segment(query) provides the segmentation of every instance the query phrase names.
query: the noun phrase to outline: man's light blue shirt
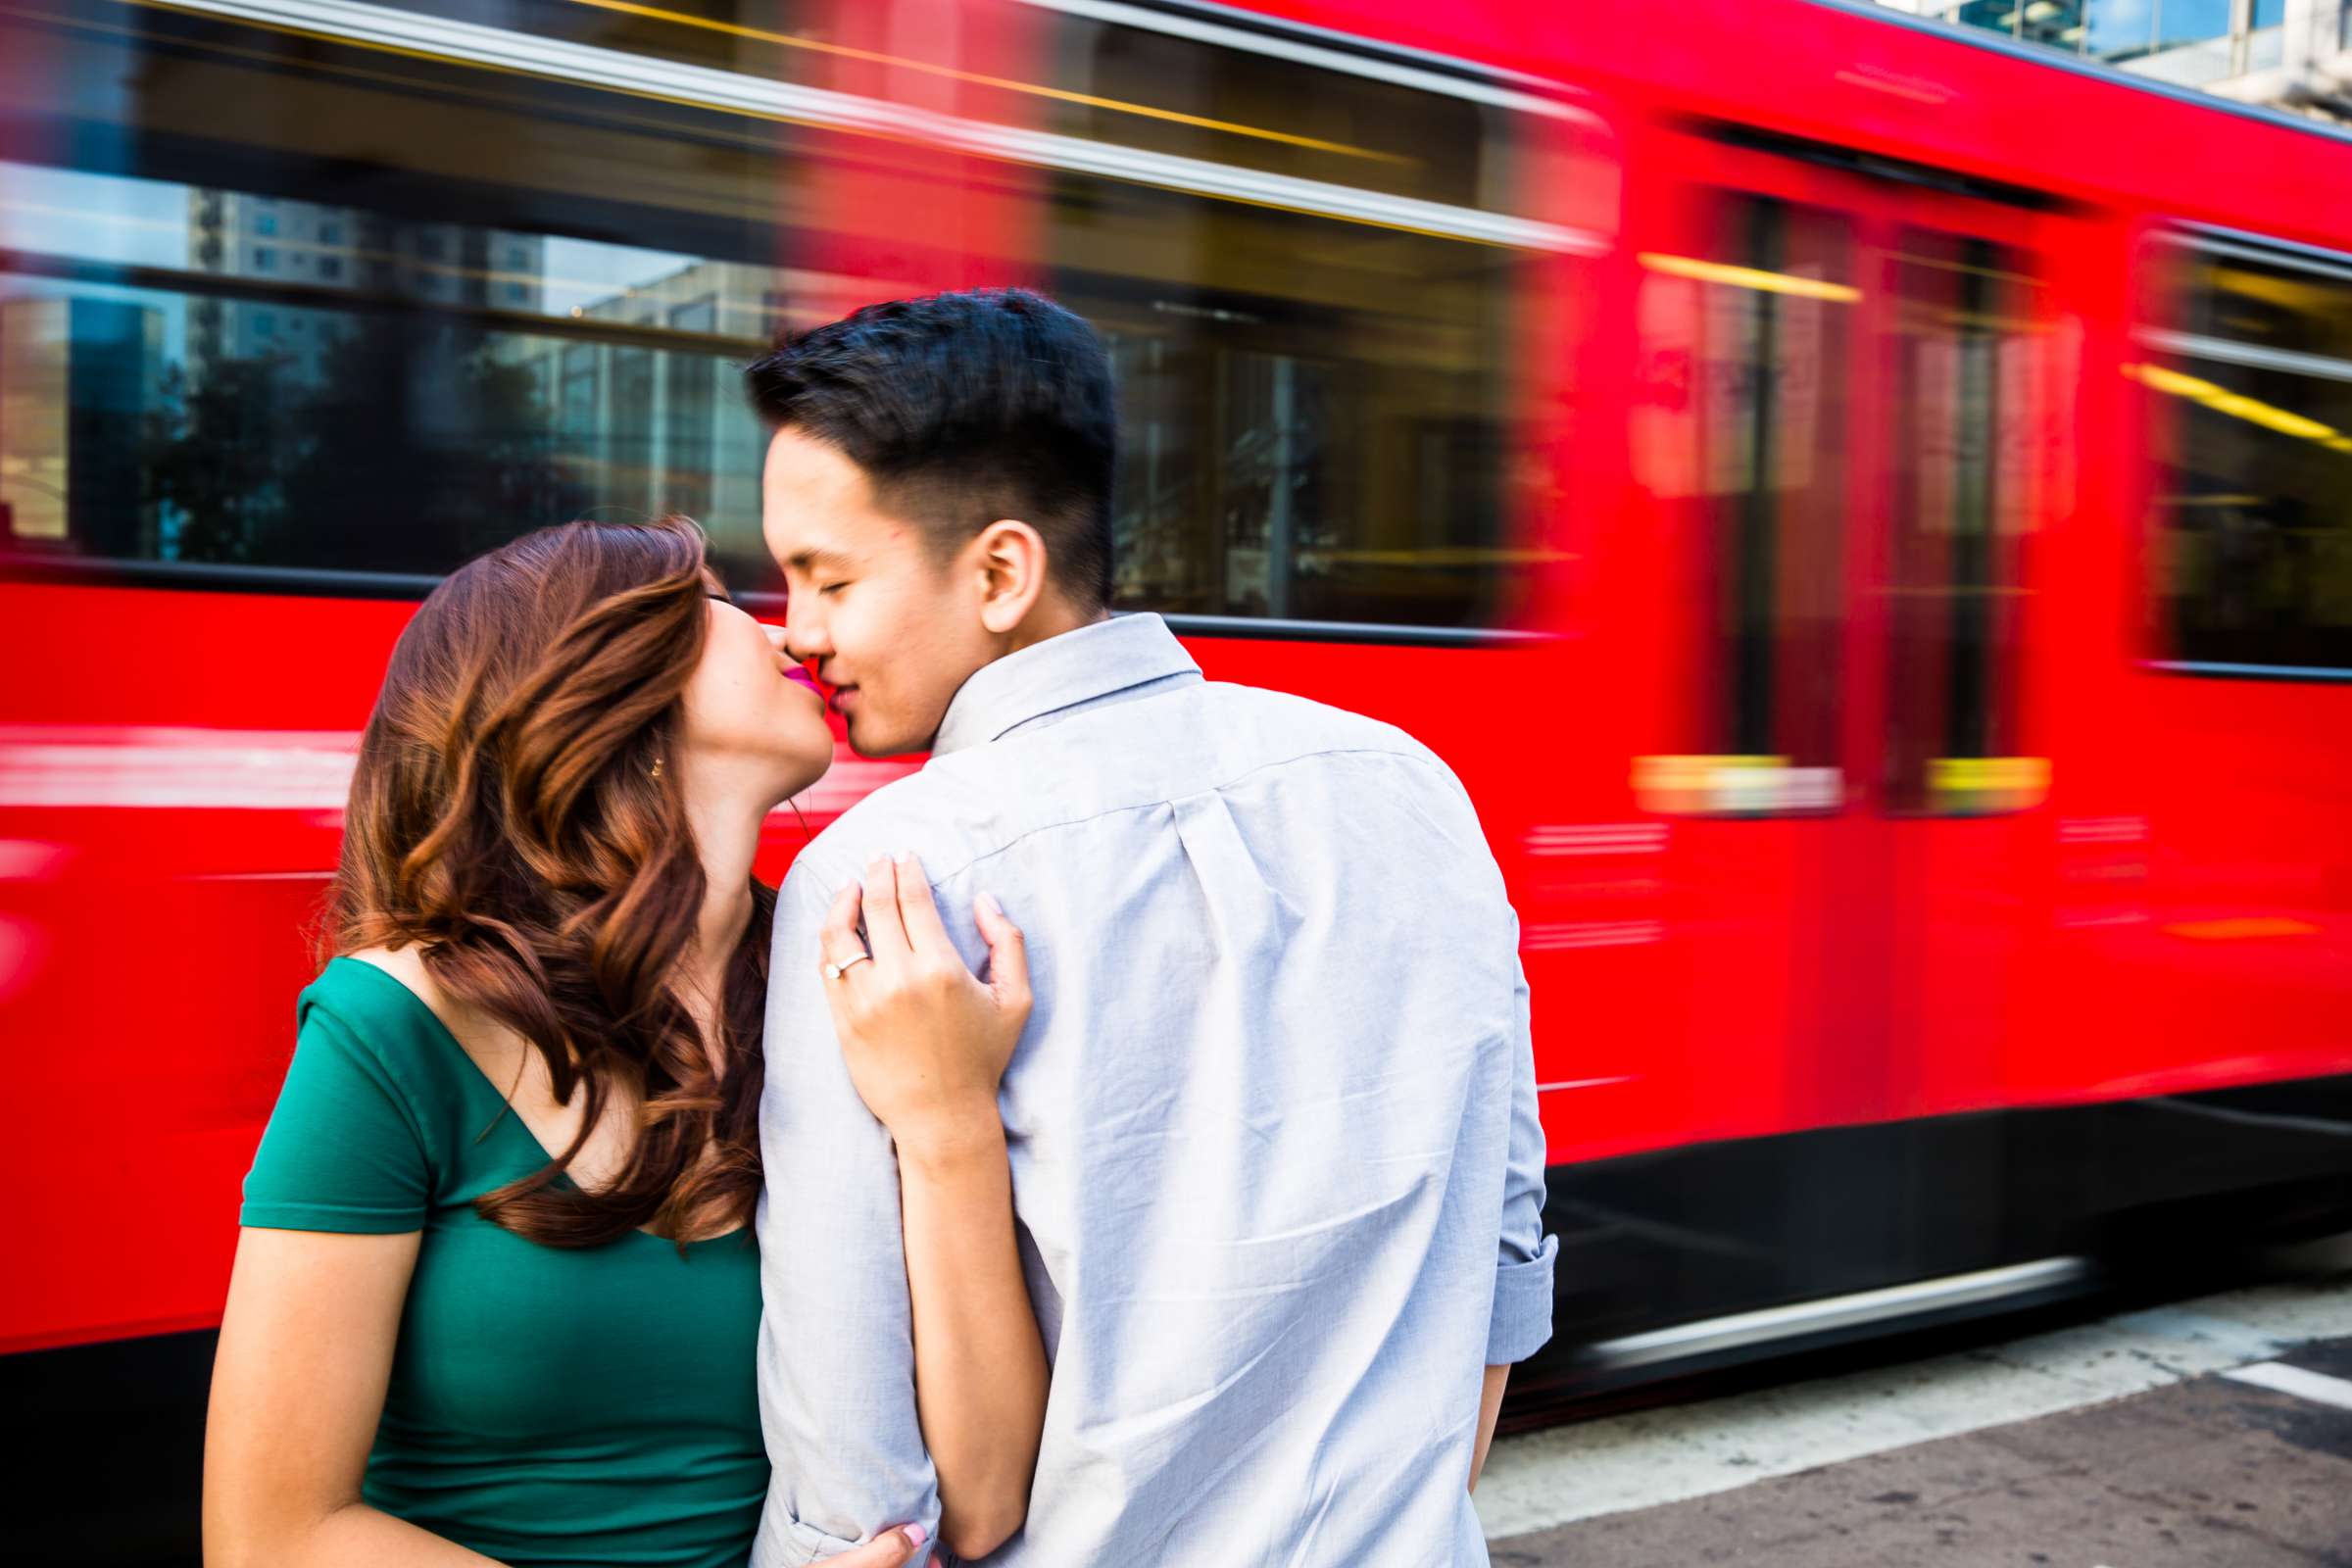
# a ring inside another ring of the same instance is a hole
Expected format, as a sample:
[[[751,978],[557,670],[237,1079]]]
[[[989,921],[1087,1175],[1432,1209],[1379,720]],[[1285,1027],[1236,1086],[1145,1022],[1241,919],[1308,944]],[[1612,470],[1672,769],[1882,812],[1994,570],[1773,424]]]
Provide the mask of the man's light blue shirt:
[[[896,1164],[887,1134],[858,1100],[835,1042],[818,966],[818,932],[833,892],[879,854],[919,854],[950,930],[976,969],[986,956],[969,915],[975,894],[992,892],[1025,933],[1037,1004],[1001,1092],[1026,1274],[1054,1370],[1026,1530],[988,1560],[1018,1568],[1249,1568],[1264,1565],[1450,1568],[1488,1561],[1466,1490],[1484,1366],[1522,1360],[1549,1337],[1554,1244],[1541,1232],[1544,1152],[1514,915],[1467,795],[1436,756],[1395,728],[1284,694],[1208,682],[1157,616],[1137,614],[1051,639],[981,668],[954,698],[927,767],[862,801],[802,853],[779,895],[766,1038],[760,1395],[773,1477],[754,1568],[798,1568],[896,1523],[937,1524],[936,1484],[917,1422]]]

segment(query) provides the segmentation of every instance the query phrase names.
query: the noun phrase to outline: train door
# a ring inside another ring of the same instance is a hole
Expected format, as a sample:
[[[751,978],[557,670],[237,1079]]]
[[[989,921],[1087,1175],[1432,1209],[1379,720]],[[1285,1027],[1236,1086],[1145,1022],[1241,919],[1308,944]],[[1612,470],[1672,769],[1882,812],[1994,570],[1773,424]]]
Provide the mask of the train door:
[[[1773,1198],[1749,1296],[1815,1294],[1930,1272],[1994,1245],[1980,1225],[1939,1234],[1940,1191],[1997,1191],[2001,1151],[1970,1145],[1886,1170],[1886,1140],[1860,1142],[1838,1131],[1992,1104],[2042,919],[2049,760],[2035,708],[2036,525],[2064,502],[2060,405],[2067,318],[2049,281],[2065,244],[2055,215],[1830,159],[1708,141],[1689,143],[1692,175],[1652,219],[1637,259],[1641,379],[1630,429],[1636,477],[1658,532],[1667,702],[1630,775],[1638,806],[1668,819],[1687,1125],[1696,1139],[1804,1133],[1776,1158]]]
[[[1664,674],[1652,746],[1632,760],[1637,805],[1674,819],[1669,835],[1670,932],[1681,962],[1683,1127],[1697,1140],[1775,1132],[1814,1119],[1813,1085],[1791,1076],[1799,1043],[1836,1039],[1883,1009],[1863,997],[1871,964],[1846,961],[1858,981],[1832,994],[1817,983],[1838,902],[1826,880],[1851,840],[1847,795],[1855,769],[1845,688],[1852,678],[1849,567],[1860,489],[1855,437],[1870,412],[1857,395],[1865,227],[1848,182],[1817,169],[1702,144],[1704,174],[1679,183],[1637,259],[1641,391],[1631,429],[1635,469],[1655,522]]]
[[[2011,1097],[2006,1055],[2039,1033],[2056,841],[2048,810],[2055,774],[2055,695],[2067,676],[2055,652],[2066,633],[2051,612],[2057,525],[2074,511],[2074,396],[2082,353],[2064,267],[2083,252],[2069,215],[1895,186],[1881,220],[1876,365],[1886,416],[1878,441],[1880,542],[1865,581],[1879,608],[1869,631],[1885,696],[1863,719],[1876,743],[1871,815],[1885,838],[1889,925],[1896,938],[1886,1041],[1889,1063],[1881,1116],[1922,1116],[1992,1106]]]

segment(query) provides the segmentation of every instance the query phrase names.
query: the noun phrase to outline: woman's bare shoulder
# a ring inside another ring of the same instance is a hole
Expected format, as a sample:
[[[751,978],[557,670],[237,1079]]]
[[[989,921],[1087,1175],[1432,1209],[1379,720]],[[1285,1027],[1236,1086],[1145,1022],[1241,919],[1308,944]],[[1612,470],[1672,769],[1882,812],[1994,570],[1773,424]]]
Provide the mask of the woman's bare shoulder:
[[[399,982],[439,1018],[447,1030],[463,1044],[480,1033],[468,1009],[438,983],[423,960],[423,947],[413,944],[399,949],[377,946],[355,950],[341,956],[376,968]]]
[[[400,949],[379,946],[355,950],[341,956],[370,965],[401,983],[437,1017],[446,1031],[488,1076],[499,1082],[509,1082],[519,1064],[523,1046],[518,1038],[437,983],[424,961],[424,948],[414,944]]]
[[[351,959],[368,964],[389,974],[429,1004],[438,1005],[447,1000],[425,965],[420,946],[412,945],[397,949],[385,946],[364,948],[341,955]]]

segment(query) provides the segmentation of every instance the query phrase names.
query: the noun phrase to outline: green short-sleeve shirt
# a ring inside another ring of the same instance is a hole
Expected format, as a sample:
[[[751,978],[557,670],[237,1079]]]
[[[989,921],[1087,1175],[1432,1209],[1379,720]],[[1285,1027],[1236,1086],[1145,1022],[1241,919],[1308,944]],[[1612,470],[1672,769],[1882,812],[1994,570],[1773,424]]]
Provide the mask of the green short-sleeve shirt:
[[[423,1233],[363,1494],[373,1506],[510,1564],[741,1565],[747,1558],[769,1478],[757,1410],[755,1356],[760,1307],[757,1253],[746,1231],[685,1248],[638,1231],[603,1248],[568,1250],[537,1246],[478,1217],[472,1200],[546,1163],[543,1148],[424,1004],[390,974],[359,960],[335,958],[299,999],[296,1054],[245,1186],[242,1224],[251,1227],[376,1234]]]

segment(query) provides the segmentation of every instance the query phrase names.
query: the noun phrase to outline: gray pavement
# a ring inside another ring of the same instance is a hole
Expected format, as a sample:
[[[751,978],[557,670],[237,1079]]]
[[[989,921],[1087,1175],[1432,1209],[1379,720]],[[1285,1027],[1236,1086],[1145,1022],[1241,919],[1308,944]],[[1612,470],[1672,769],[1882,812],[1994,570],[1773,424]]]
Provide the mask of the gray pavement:
[[[1497,1441],[1477,1495],[1479,1510],[1491,1542],[1536,1535],[1584,1521],[1680,1503],[1927,1444],[2109,1403],[2213,1374],[2310,1352],[2309,1347],[2352,1339],[2352,1237],[2280,1253],[2268,1281],[2183,1301],[2132,1310],[1966,1349],[1683,1404],[1592,1420]]]
[[[2352,1338],[2305,1345],[2258,1364],[2321,1376],[2246,1372],[2301,1390],[2291,1394],[2214,1371],[2065,1411],[1938,1438],[1660,1504],[1605,1513],[1490,1543],[1496,1568],[1729,1564],[1743,1568],[1870,1568],[1916,1563],[1965,1568],[2352,1568]]]

